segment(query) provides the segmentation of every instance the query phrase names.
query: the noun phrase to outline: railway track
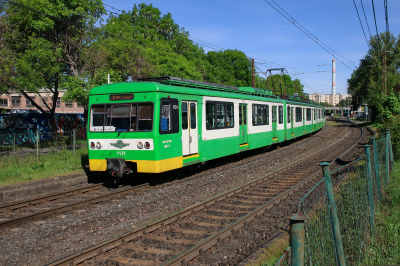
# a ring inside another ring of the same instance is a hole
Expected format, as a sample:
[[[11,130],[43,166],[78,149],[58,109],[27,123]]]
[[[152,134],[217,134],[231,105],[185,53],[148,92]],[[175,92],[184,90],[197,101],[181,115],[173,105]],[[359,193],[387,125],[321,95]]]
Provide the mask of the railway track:
[[[270,236],[287,214],[295,210],[298,202],[313,184],[322,177],[319,164],[323,161],[334,161],[340,156],[346,153],[349,146],[357,144],[362,136],[362,130],[351,127],[345,136],[328,146],[287,166],[239,187],[192,206],[181,211],[115,238],[102,243],[63,259],[49,265],[63,265],[78,264],[83,262],[90,265],[160,265],[186,265],[187,263],[199,265],[232,265],[239,261],[260,243]]]
[[[125,187],[114,191],[99,191],[105,188],[103,184],[96,184],[81,188],[69,190],[63,192],[12,203],[7,204],[0,206],[0,228],[12,226],[25,222],[50,216],[60,214],[67,211],[79,209],[85,206],[98,203],[107,200],[113,199],[117,197],[121,197],[139,190],[150,187],[148,183],[139,185]],[[54,205],[51,207],[47,207],[50,205]]]
[[[60,214],[72,210],[76,210],[82,207],[123,196],[138,190],[142,190],[149,187],[148,183],[139,185],[120,188],[113,188],[111,192],[105,187],[106,183],[112,183],[109,181],[104,183],[87,186],[83,188],[73,189],[49,195],[38,197],[16,202],[5,204],[0,206],[0,229],[6,227],[14,226],[26,222]],[[291,146],[285,147],[280,150],[280,153],[289,152],[301,146],[307,147],[309,143],[321,133],[325,128],[310,137]]]

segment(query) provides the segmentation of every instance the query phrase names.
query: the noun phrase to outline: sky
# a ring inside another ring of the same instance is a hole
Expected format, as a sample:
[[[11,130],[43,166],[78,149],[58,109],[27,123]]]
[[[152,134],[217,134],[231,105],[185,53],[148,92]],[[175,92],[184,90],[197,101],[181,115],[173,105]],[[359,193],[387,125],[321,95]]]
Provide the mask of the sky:
[[[122,10],[128,11],[133,9],[134,4],[144,3],[157,8],[164,14],[171,13],[173,21],[190,33],[190,38],[201,43],[205,51],[227,49],[236,49],[242,51],[250,58],[254,58],[260,76],[265,77],[267,69],[276,68],[284,68],[293,79],[298,78],[305,86],[303,90],[307,93],[315,93],[330,94],[332,89],[332,59],[336,60],[336,93],[347,94],[347,80],[360,61],[368,51],[368,44],[364,36],[355,6],[355,3],[368,41],[376,32],[373,9],[371,1],[353,0],[337,0],[333,1],[309,0],[302,1],[288,0],[229,0],[155,0],[151,1],[103,0],[106,10],[118,13]],[[396,38],[400,35],[400,17],[395,15],[400,11],[400,1],[388,0],[388,16],[389,30]],[[374,0],[377,29],[379,33],[386,31],[384,1]],[[298,26],[312,38],[309,37],[293,24],[292,17]],[[279,10],[282,14],[273,8],[270,4]],[[362,3],[365,11],[365,17],[363,12]],[[315,42],[314,35],[319,41]],[[271,72],[276,74],[281,72]]]

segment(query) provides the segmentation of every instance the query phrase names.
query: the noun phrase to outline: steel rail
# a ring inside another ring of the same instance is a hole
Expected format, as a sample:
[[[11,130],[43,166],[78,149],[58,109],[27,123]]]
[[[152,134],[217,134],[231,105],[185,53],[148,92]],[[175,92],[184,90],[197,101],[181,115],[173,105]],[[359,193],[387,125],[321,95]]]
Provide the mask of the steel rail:
[[[224,193],[215,196],[206,200],[193,205],[189,207],[150,223],[143,226],[130,232],[125,233],[119,236],[96,245],[67,257],[48,264],[49,266],[64,265],[73,265],[78,264],[114,248],[126,242],[132,241],[134,239],[152,232],[164,226],[186,217],[193,213],[198,211],[204,208],[219,202],[246,189],[247,188],[255,186],[261,183],[267,178],[276,174],[280,171],[287,169],[291,167],[315,156],[345,138],[350,132],[350,126],[346,135],[322,149],[311,154],[290,164],[238,187],[232,189]],[[278,197],[282,198],[284,196],[282,192]],[[198,246],[196,244],[193,248]]]
[[[38,197],[36,197],[31,199],[19,201],[7,204],[0,206],[0,212],[4,212],[6,211],[13,210],[21,208],[38,204],[48,201],[50,201],[73,195],[75,195],[81,193],[85,193],[90,191],[97,190],[104,186],[104,183],[100,183],[102,184],[98,184],[92,185],[82,188],[73,189],[54,194]]]
[[[307,178],[292,187],[251,212],[214,234],[203,240],[191,248],[170,260],[161,265],[166,266],[178,266],[182,265],[187,262],[192,260],[201,255],[201,253],[216,245],[221,242],[228,237],[242,228],[246,224],[248,224],[261,215],[265,212],[273,208],[275,204],[282,201],[298,190],[306,184],[311,182],[321,170],[319,170]],[[362,134],[355,144],[352,145],[350,149],[348,149],[333,160],[329,163],[332,163],[345,154],[358,143],[361,139],[363,135],[363,130],[361,129]],[[345,136],[337,141],[344,139],[350,132],[350,128],[349,131]],[[323,149],[323,150],[330,146],[334,144],[333,142],[332,144]]]
[[[89,199],[70,204],[64,206],[58,207],[52,209],[39,212],[33,214],[20,217],[0,222],[0,228],[21,223],[27,221],[41,218],[61,213],[67,211],[79,208],[86,205],[93,204],[109,199],[120,197],[130,193],[138,189],[143,188],[150,185],[146,183],[137,186],[125,188],[121,190],[109,193]]]

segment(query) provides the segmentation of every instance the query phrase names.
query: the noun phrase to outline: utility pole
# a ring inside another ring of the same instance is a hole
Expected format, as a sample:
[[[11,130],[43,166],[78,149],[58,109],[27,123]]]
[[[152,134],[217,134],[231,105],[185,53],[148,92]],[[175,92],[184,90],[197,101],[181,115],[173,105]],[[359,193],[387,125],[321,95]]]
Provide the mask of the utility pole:
[[[252,65],[252,86],[254,89],[256,85],[255,84],[255,68],[254,59],[251,59]]]

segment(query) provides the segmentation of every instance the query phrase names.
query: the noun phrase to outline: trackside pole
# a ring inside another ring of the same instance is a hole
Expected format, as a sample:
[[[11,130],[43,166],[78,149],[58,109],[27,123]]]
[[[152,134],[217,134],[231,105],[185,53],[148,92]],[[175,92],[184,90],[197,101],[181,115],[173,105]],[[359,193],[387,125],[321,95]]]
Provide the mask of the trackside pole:
[[[376,143],[376,139],[374,137],[370,138],[372,139],[374,155],[375,174],[375,180],[376,178],[378,196],[379,202],[383,201],[382,200],[382,196],[380,184],[380,178],[379,171],[380,173],[379,164],[378,155],[378,151]]]
[[[371,174],[371,169],[370,150],[370,145],[365,145],[366,161],[367,172],[368,188],[368,196],[370,208],[370,222],[371,226],[372,234],[375,235],[374,213],[373,191],[372,179]]]
[[[36,146],[37,150],[37,160],[38,162],[39,150],[39,131],[40,130],[36,129],[36,144],[37,148]]]
[[[290,219],[290,236],[291,258],[291,266],[303,266],[305,261],[304,256],[305,256],[304,249],[305,232],[304,221],[310,219],[307,215],[300,213],[295,213],[288,216]]]
[[[73,154],[74,158],[75,156],[76,146],[75,148],[76,144],[76,129],[73,129]]]
[[[334,198],[334,194],[332,184],[329,167],[329,163],[325,162],[320,164],[322,167],[323,172],[325,181],[325,185],[327,196],[328,203],[328,207],[330,212],[331,220],[331,224],[333,232],[335,246],[337,257],[337,264],[340,266],[345,266],[345,260],[343,247],[341,238],[339,225],[336,207]]]
[[[385,141],[386,158],[386,185],[390,184],[389,183],[389,165],[390,161],[389,156],[389,136],[388,132],[386,132]]]
[[[391,171],[393,171],[393,167],[394,161],[393,152],[391,140],[391,137],[389,128],[387,128],[388,136],[388,142],[389,146],[390,158],[391,163],[390,166]]]

